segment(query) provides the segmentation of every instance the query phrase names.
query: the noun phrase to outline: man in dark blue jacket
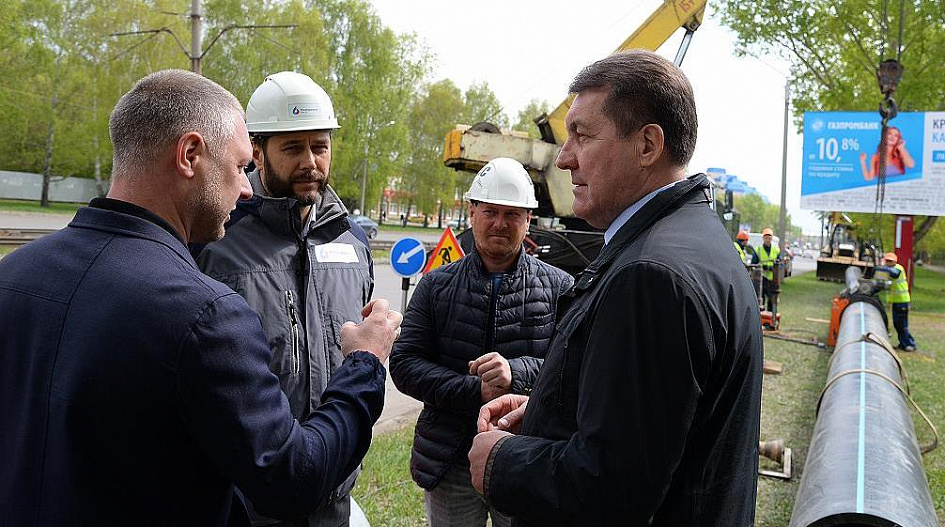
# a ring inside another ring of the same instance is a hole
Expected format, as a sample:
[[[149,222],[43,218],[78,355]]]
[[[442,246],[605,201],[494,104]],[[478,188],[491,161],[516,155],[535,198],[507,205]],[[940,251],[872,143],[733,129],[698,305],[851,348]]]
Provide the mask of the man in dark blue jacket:
[[[517,526],[553,526],[750,527],[754,520],[763,361],[759,314],[750,282],[717,215],[709,208],[710,186],[704,174],[686,178],[684,171],[695,147],[697,120],[692,87],[678,67],[652,52],[637,50],[613,55],[589,66],[575,78],[570,91],[577,94],[566,118],[568,136],[555,163],[572,174],[575,214],[605,232],[605,247],[559,301],[556,327],[543,365],[530,397],[508,394],[485,405],[479,416],[479,432],[470,451],[472,481],[494,507],[515,517]]]
[[[110,134],[114,144],[113,181],[108,197],[94,200],[64,229],[21,248],[0,262],[0,313],[5,321],[0,350],[4,360],[0,389],[0,522],[13,525],[86,524],[117,525],[222,525],[246,520],[245,511],[234,497],[234,483],[264,513],[275,518],[298,517],[322,501],[359,463],[370,444],[371,428],[382,409],[386,360],[401,318],[381,299],[363,308],[364,322],[344,325],[342,351],[347,356],[323,394],[323,404],[303,423],[293,419],[277,378],[269,372],[270,350],[258,317],[234,291],[200,273],[185,244],[220,239],[225,221],[238,199],[252,195],[242,169],[250,161],[251,149],[239,102],[218,84],[192,73],[171,69],[147,76],[120,99],[110,118]]]

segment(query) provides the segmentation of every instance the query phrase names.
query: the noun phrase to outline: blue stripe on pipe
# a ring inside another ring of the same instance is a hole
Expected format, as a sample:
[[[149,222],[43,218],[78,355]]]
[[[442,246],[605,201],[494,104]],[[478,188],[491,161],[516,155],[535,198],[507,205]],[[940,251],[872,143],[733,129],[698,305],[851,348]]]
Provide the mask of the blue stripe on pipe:
[[[860,376],[859,430],[857,469],[857,486],[856,509],[857,513],[864,513],[864,497],[865,439],[865,417],[866,395],[866,374],[861,371]],[[864,307],[865,302],[860,302],[860,313],[861,335],[866,335]],[[865,341],[861,341],[861,360],[860,369],[866,369],[866,354]]]

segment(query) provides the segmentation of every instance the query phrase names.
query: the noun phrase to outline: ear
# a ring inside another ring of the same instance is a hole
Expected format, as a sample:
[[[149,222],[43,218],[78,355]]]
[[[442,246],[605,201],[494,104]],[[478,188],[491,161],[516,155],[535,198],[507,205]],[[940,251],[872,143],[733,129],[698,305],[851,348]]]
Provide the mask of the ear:
[[[258,144],[254,141],[252,141],[253,154],[252,155],[254,163],[256,167],[264,167],[264,155],[263,148]]]
[[[205,141],[198,132],[187,132],[178,139],[175,152],[175,167],[180,175],[187,179],[192,179],[195,175],[196,166],[201,157],[208,154]]]
[[[664,145],[665,137],[662,128],[656,124],[647,124],[642,127],[638,134],[640,141],[640,162],[643,167],[647,167],[652,166],[657,163],[664,151],[665,143]]]

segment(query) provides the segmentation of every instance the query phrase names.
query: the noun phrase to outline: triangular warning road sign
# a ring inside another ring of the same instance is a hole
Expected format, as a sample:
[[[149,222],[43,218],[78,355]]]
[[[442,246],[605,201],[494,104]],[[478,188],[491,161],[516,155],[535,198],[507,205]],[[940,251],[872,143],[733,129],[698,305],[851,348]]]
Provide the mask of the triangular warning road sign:
[[[431,254],[422,272],[425,274],[439,267],[461,259],[465,255],[452,231],[448,226],[444,231],[436,247]]]

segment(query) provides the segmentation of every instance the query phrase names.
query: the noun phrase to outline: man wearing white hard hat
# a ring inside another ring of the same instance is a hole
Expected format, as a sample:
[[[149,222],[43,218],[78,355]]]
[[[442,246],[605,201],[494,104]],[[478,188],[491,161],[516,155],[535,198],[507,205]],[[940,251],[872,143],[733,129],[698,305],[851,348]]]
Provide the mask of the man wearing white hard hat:
[[[373,261],[364,230],[348,220],[347,209],[329,184],[332,130],[340,128],[330,98],[324,90],[306,75],[285,71],[268,76],[251,97],[246,110],[246,125],[252,140],[255,170],[248,175],[255,197],[240,203],[228,222],[224,239],[203,248],[196,257],[202,271],[236,290],[260,315],[272,351],[271,370],[279,379],[295,418],[302,420],[319,406],[331,376],[344,360],[340,347],[341,327],[347,321],[361,320],[361,308],[369,302],[373,289]],[[349,494],[358,474],[356,469],[314,513],[291,524],[298,525],[335,527],[348,525],[350,503]],[[259,514],[248,504],[254,525],[271,525],[277,523]],[[351,438],[356,442],[370,440],[370,429],[363,437]]]
[[[425,403],[417,424],[411,459],[411,473],[415,482],[425,490],[425,506],[430,527],[483,527],[491,512],[493,527],[509,526],[510,519],[490,508],[471,485],[467,454],[476,431],[476,419],[481,405],[506,393],[529,394],[555,326],[555,307],[558,296],[570,287],[572,280],[568,274],[525,253],[522,248],[533,209],[538,206],[530,176],[519,162],[506,158],[497,158],[488,163],[476,176],[464,198],[470,202],[470,220],[475,240],[474,250],[464,258],[428,273],[418,284],[405,315],[403,332],[390,358],[391,376],[399,390]]]

